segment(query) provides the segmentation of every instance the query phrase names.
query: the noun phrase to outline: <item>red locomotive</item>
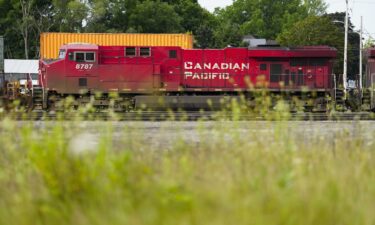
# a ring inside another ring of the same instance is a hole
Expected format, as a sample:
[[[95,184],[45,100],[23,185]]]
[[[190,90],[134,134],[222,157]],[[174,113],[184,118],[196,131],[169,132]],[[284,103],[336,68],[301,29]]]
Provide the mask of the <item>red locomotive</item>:
[[[116,102],[116,107],[126,110],[144,103],[151,105],[155,103],[158,96],[163,96],[163,100],[170,105],[176,103],[179,107],[200,106],[207,104],[207,99],[218,100],[222,96],[237,96],[242,92],[249,100],[258,89],[265,89],[273,93],[286,93],[291,96],[302,96],[303,92],[315,97],[312,106],[325,109],[327,101],[327,96],[332,96],[333,86],[333,61],[336,56],[336,49],[324,46],[293,48],[269,47],[244,48],[206,49],[183,49],[179,47],[148,47],[126,46],[100,46],[88,44],[69,44],[61,47],[59,54],[59,59],[52,61],[40,60],[40,82],[44,94],[43,104],[46,109],[59,99],[66,96],[75,96],[78,104],[89,101],[95,93],[102,93],[101,97],[94,100],[94,105],[107,107],[110,101],[106,97],[110,93],[114,92],[118,94],[120,100]]]
[[[370,109],[374,110],[375,108],[375,48],[370,48],[367,53],[367,61],[366,72],[364,76],[363,83],[363,88],[364,86],[362,101],[363,99],[363,105],[366,109]]]

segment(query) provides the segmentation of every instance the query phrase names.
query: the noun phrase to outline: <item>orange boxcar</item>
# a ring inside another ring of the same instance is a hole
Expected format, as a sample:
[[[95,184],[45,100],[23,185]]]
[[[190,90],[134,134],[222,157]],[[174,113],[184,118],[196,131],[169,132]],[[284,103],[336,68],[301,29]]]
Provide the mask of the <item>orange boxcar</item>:
[[[72,43],[87,43],[108,46],[177,46],[181,47],[185,49],[189,49],[193,48],[193,36],[190,34],[139,34],[117,33],[42,33],[40,37],[40,57],[43,59],[53,59],[58,58],[58,52],[60,47],[65,44]]]

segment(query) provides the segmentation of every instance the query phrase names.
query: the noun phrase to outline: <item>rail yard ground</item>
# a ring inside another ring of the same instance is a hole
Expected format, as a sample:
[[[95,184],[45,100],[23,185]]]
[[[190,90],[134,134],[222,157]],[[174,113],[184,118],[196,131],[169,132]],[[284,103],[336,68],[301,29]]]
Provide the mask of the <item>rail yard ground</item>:
[[[15,121],[4,118],[0,123],[0,224],[91,224],[226,224],[375,224],[375,218],[375,122],[368,121],[324,122],[300,121],[243,121],[175,122],[57,121]]]

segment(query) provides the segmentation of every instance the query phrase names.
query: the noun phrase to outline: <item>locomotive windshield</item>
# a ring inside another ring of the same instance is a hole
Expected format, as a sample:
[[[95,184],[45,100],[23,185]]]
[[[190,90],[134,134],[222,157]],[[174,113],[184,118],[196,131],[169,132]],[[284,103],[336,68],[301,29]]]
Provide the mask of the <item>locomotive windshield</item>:
[[[59,51],[59,57],[58,58],[60,59],[64,59],[66,55],[66,50],[63,50],[63,49]]]

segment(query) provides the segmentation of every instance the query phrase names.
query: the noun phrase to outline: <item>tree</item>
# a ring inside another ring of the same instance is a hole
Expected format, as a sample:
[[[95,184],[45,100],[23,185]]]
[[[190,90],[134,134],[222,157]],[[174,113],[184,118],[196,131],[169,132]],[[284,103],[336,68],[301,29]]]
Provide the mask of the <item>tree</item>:
[[[17,20],[17,27],[23,37],[24,47],[25,58],[28,59],[29,57],[29,34],[31,29],[33,25],[33,19],[31,13],[32,15],[31,9],[32,11],[33,2],[31,1],[19,0],[19,5],[21,9],[22,16],[21,19]]]
[[[88,5],[90,12],[87,21],[86,31],[91,32],[126,32],[133,29],[129,29],[129,18],[132,14],[137,6],[142,1],[138,0],[90,0]]]
[[[322,0],[285,0],[281,1],[267,0],[237,0],[232,4],[224,9],[220,9],[215,12],[221,24],[231,24],[235,27],[239,27],[239,32],[243,35],[251,34],[260,37],[270,39],[275,39],[280,32],[292,26],[298,21],[302,20],[310,15],[320,15],[325,13],[326,5]]]
[[[214,32],[217,28],[218,23],[216,17],[205,9],[200,6],[197,0],[165,0],[162,2],[166,2],[174,6],[175,11],[181,18],[181,25],[185,32],[191,32],[194,34],[196,42],[196,46],[202,48],[211,48],[215,47]]]
[[[357,32],[354,31],[354,26],[352,23],[350,17],[349,19],[349,23],[348,44],[348,74],[349,78],[354,79],[355,75],[359,74],[359,66],[360,36]],[[325,15],[327,17],[332,21],[333,21],[335,26],[339,28],[340,32],[341,38],[344,42],[345,32],[345,28],[344,24],[345,18],[345,12],[336,12],[338,13],[334,13]],[[337,46],[337,48],[341,54],[339,60],[342,66],[343,62],[343,58],[344,46],[343,41],[341,46]],[[340,73],[342,70],[341,68]]]
[[[31,49],[34,54],[34,58],[39,58],[40,56],[40,34],[44,32],[49,32],[52,28],[54,25],[53,21],[54,13],[52,2],[52,0],[37,0],[34,5],[33,8],[32,13],[33,13],[32,17],[33,27],[32,31],[35,38],[30,39],[30,43]]]
[[[5,46],[4,44],[5,57],[8,58],[20,57],[24,56],[24,52],[22,44],[22,38],[18,31],[13,28],[17,27],[16,20],[21,16],[15,11],[14,2],[4,0],[0,0],[0,32],[4,37]]]
[[[305,9],[305,10],[309,16],[321,16],[325,14],[327,10],[328,7],[324,0],[303,0],[303,6]]]
[[[52,0],[52,3],[54,14],[52,23],[54,24],[53,29],[62,32],[80,32],[84,31],[83,24],[86,20],[89,12],[88,5],[83,2],[75,0]]]
[[[175,12],[174,7],[165,2],[155,1],[145,1],[142,3],[137,5],[132,13],[129,17],[129,25],[128,29],[132,28],[138,32],[143,33],[175,33],[182,32],[183,28],[181,25],[181,17]]]
[[[334,25],[330,19],[326,17],[311,16],[297,23],[289,29],[284,31],[278,35],[277,41],[282,45],[289,46],[317,45],[325,45],[341,47],[341,44],[343,44],[343,40],[341,34],[340,29]]]
[[[364,49],[366,49],[371,48],[375,46],[375,41],[371,36],[369,39],[368,38],[364,44]]]
[[[322,16],[311,16],[295,24],[289,29],[285,30],[278,36],[277,40],[281,45],[290,46],[301,46],[324,45],[335,47],[338,51],[338,55],[335,66],[336,73],[341,73],[343,72],[344,38],[344,30],[341,24],[332,23],[337,17],[336,13]],[[348,72],[349,76],[353,78],[358,73],[359,67],[359,41],[358,34],[354,33],[351,27],[350,32],[348,50],[348,63],[349,61]]]

